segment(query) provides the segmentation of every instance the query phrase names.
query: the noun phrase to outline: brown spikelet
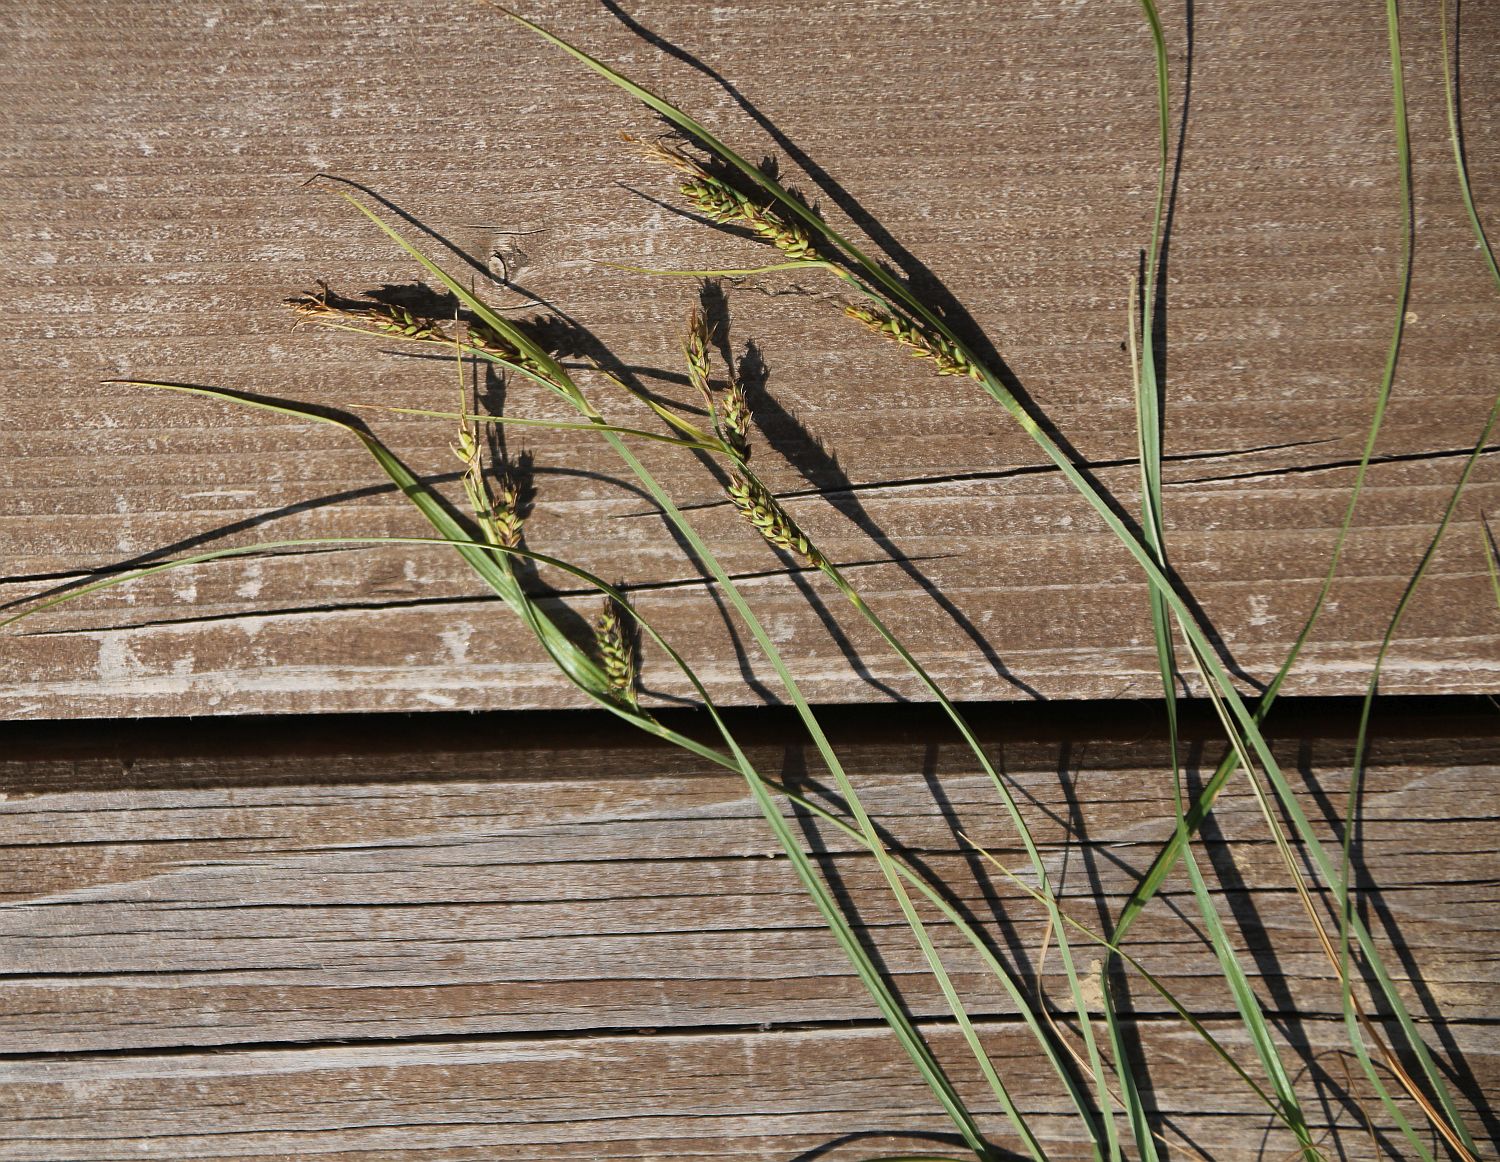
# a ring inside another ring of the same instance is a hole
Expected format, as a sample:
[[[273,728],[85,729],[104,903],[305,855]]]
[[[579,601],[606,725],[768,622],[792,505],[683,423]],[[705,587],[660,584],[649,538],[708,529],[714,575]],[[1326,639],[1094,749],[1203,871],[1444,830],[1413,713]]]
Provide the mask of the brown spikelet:
[[[493,501],[490,515],[498,545],[509,548],[519,548],[522,541],[522,527],[524,519],[520,509],[521,493],[520,486],[509,474],[503,473],[496,478],[493,489]]]
[[[621,138],[628,143],[637,146],[647,158],[665,164],[694,179],[705,180],[711,179],[709,171],[704,165],[681,148],[664,139],[659,138],[649,141],[642,141],[622,132]]]
[[[618,603],[613,597],[606,597],[594,627],[599,658],[611,691],[618,700],[632,707],[638,706],[637,687],[638,665],[635,645],[632,634],[628,632]]]
[[[419,341],[450,341],[449,336],[436,321],[416,315],[404,307],[367,298],[347,299],[333,293],[326,282],[318,280],[317,289],[286,300],[301,321],[367,330],[372,333]]]
[[[782,507],[777,499],[756,481],[733,474],[726,486],[726,494],[739,512],[773,546],[796,555],[813,567],[821,567],[826,564],[826,560]]]
[[[912,320],[898,315],[890,315],[863,305],[847,305],[844,309],[846,314],[878,335],[907,347],[915,358],[931,359],[939,375],[964,375],[978,380],[983,377],[978,366],[971,362],[953,342],[942,336],[933,333]]]
[[[709,329],[703,312],[698,308],[694,308],[689,317],[688,328],[684,343],[684,353],[690,382],[701,394],[708,405],[712,408],[712,397],[709,384],[710,367],[709,356]]]

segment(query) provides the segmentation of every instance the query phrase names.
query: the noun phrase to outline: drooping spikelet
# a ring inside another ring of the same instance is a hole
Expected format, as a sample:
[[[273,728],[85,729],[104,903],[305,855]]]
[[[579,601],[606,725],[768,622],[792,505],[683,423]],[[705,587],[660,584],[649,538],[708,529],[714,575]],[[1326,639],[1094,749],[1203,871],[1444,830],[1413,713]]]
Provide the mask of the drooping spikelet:
[[[300,320],[326,325],[349,327],[405,339],[424,341],[450,341],[449,336],[435,320],[419,316],[401,306],[369,298],[347,299],[333,293],[326,282],[318,280],[318,289],[286,300]]]
[[[775,497],[756,481],[733,473],[726,486],[726,494],[739,512],[773,546],[796,555],[813,567],[822,567],[827,561],[782,507]]]
[[[659,140],[641,144],[647,156],[670,166],[686,176],[687,180],[679,185],[679,191],[703,216],[716,223],[743,227],[795,260],[817,260],[818,254],[809,231],[802,223],[784,214],[763,195],[755,196],[740,189],[724,174],[716,171],[673,144]]]
[[[883,337],[907,347],[914,357],[932,360],[937,372],[942,375],[964,375],[978,380],[983,377],[978,366],[971,362],[955,344],[943,336],[933,333],[916,322],[902,316],[887,314],[864,305],[846,305],[844,309],[847,315]]]
[[[611,691],[619,701],[634,708],[638,705],[637,685],[638,665],[634,638],[625,625],[618,602],[613,597],[606,597],[594,626],[596,643],[600,661]]]

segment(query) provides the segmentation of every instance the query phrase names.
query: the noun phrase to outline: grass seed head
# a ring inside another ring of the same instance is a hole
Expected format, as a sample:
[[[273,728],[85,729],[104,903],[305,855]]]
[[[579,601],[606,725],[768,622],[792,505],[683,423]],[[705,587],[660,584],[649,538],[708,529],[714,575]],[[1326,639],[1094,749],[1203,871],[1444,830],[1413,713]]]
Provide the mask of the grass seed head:
[[[749,435],[751,414],[742,386],[737,379],[731,379],[719,410],[721,421],[719,432],[720,438],[745,461],[752,455]]]
[[[700,393],[708,405],[712,408],[712,396],[709,383],[710,369],[709,347],[710,338],[708,325],[702,309],[694,308],[689,317],[688,327],[684,345],[684,353],[690,382]]]
[[[792,553],[813,567],[822,567],[827,561],[782,507],[778,500],[755,480],[732,474],[726,486],[726,494],[739,512],[774,547]]]
[[[667,165],[686,176],[687,180],[679,185],[679,192],[701,215],[718,224],[741,226],[796,260],[817,260],[818,254],[810,233],[803,224],[781,213],[763,192],[748,193],[737,186],[728,174],[698,160],[679,146],[660,140],[639,144],[647,157]]]
[[[506,362],[520,367],[551,382],[555,376],[533,356],[489,324],[479,319],[468,319],[466,323],[467,339],[470,346]],[[527,335],[538,348],[546,351],[549,345],[528,330]],[[512,323],[519,328],[519,324]]]
[[[816,261],[819,256],[809,232],[802,224],[786,218],[770,206],[760,207],[748,202],[742,214],[744,224],[760,237],[770,242],[790,258],[795,260]]]
[[[493,490],[484,475],[481,449],[469,421],[461,421],[457,438],[451,449],[464,467],[463,485],[466,497],[486,540],[497,547],[516,548],[521,546],[524,517],[521,508],[521,488],[509,474],[501,473],[495,481]]]
[[[286,300],[301,321],[364,330],[372,333],[419,341],[450,341],[449,336],[435,320],[419,316],[402,306],[368,298],[348,299],[333,293],[326,282],[319,280],[317,289]]]
[[[601,664],[611,691],[619,701],[633,708],[638,705],[637,685],[638,660],[633,636],[627,629],[618,604],[612,597],[606,597],[594,626],[596,644]]]
[[[982,378],[980,370],[952,341],[903,316],[887,314],[864,305],[845,305],[845,313],[878,335],[907,347],[915,358],[931,359],[939,375],[962,375],[978,380]]]
[[[742,460],[748,460],[751,450],[749,439],[750,412],[742,387],[731,375],[727,390],[717,403],[710,382],[711,365],[710,356],[711,333],[704,311],[696,306],[690,315],[684,345],[684,351],[690,383],[700,392],[714,421],[716,435]]]
[[[493,500],[489,516],[498,545],[508,548],[520,548],[522,541],[522,529],[524,518],[521,509],[521,486],[509,473],[501,473],[495,480],[492,492]]]

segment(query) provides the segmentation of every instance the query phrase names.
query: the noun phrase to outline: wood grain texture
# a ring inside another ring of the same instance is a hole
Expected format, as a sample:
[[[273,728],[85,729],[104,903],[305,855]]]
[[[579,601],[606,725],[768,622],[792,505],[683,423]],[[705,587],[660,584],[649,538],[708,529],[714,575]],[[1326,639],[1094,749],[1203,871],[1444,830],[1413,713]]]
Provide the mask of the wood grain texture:
[[[939,1118],[910,1111],[931,1100],[885,1031],[840,1029],[765,1034],[752,1032],[475,1044],[438,1041],[410,1048],[331,1047],[307,1050],[0,1063],[0,1113],[13,1110],[0,1158],[41,1162],[113,1162],[144,1157],[179,1159],[426,1158],[543,1160],[818,1159],[847,1162],[918,1149],[957,1153]],[[1183,1139],[1228,1162],[1276,1157],[1282,1140],[1268,1126],[1263,1106],[1217,1097],[1214,1109],[1204,1109],[1203,1058],[1198,1042],[1148,1025],[1142,1037],[1162,1082],[1158,1098],[1167,1141],[1181,1147]],[[1054,1157],[1070,1161],[1091,1156],[1039,1072],[1017,1072],[1016,1098],[1037,1107],[1036,1128]],[[1465,1029],[1464,1048],[1483,1085],[1500,1084],[1500,1050],[1492,1028]],[[1025,1048],[1015,1027],[983,1021],[980,1027],[999,1065],[1012,1065]],[[1338,1031],[1320,1025],[1310,1030],[1311,1049],[1320,1057],[1336,1056]],[[1347,1101],[1336,1073],[1325,1086],[1327,1109],[1337,1111]],[[939,1030],[933,1038],[939,1050],[960,1050],[955,1037]],[[1232,1031],[1215,1021],[1211,1027],[1234,1044]],[[1310,1112],[1309,1123],[1322,1129],[1327,1118]]]
[[[858,1159],[906,1148],[940,1128],[931,1104],[779,855],[738,778],[560,715],[496,743],[510,718],[496,714],[428,741],[422,724],[373,724],[363,733],[223,732],[99,727],[93,739],[9,731],[0,761],[6,853],[0,879],[0,1157],[34,1159],[388,1157]],[[1364,908],[1402,988],[1472,1105],[1500,1084],[1493,1014],[1500,999],[1500,818],[1493,795],[1500,741],[1457,718],[1380,739],[1368,778],[1358,852]],[[900,850],[941,881],[1028,985],[1065,996],[1055,955],[1042,957],[1043,918],[1033,900],[966,854],[960,830],[1018,870],[1025,865],[989,791],[959,750],[864,715],[831,727],[869,807]],[[980,726],[1025,802],[1049,871],[1080,921],[1112,914],[1171,827],[1162,745],[1118,719],[1064,739]],[[1276,1028],[1307,1056],[1314,1122],[1334,1124],[1354,1157],[1367,1146],[1356,1110],[1373,1099],[1346,1076],[1338,994],[1247,791],[1229,789],[1202,849],[1218,903]],[[1231,1077],[1138,979],[1127,986],[1164,1134],[1186,1135],[1215,1160],[1279,1156],[1280,1139]],[[804,837],[909,1005],[979,1102],[943,1005],[870,860],[837,834],[801,821]],[[1061,1159],[1086,1155],[1011,1005],[957,934],[939,922],[933,936],[1007,1076]],[[1231,1008],[1180,875],[1134,930],[1132,951],[1240,1053]],[[1344,802],[1350,742],[1289,731],[1275,743],[1316,820]],[[766,736],[750,748],[759,767],[826,796],[810,755]],[[1189,723],[1186,753],[1194,764],[1213,761],[1213,745]]]
[[[333,199],[301,187],[325,169],[362,181],[478,260],[475,282],[504,306],[524,301],[482,273],[486,266],[567,309],[628,366],[672,370],[690,285],[624,276],[600,263],[639,260],[674,267],[761,261],[755,247],[712,234],[638,195],[671,199],[670,184],[616,141],[617,131],[650,132],[650,118],[536,42],[469,3],[183,4],[25,0],[0,13],[0,208],[9,296],[0,354],[0,540],[7,600],[162,549],[285,537],[420,531],[369,461],[334,431],[98,383],[122,374],[209,383],[324,403],[446,404],[452,369],[390,355],[354,337],[292,332],[280,300],[323,275],[345,290],[412,280],[412,266]],[[797,147],[787,171],[907,269],[918,263],[970,309],[1041,407],[1125,503],[1136,488],[1122,302],[1148,229],[1153,170],[1150,46],[1134,5],[900,0],[820,7],[815,36],[771,2],[631,4],[630,19],[720,74],[722,85],[590,2],[554,0],[532,11],[703,116],[746,150],[786,152],[747,107]],[[1176,565],[1240,666],[1257,677],[1275,670],[1312,600],[1343,508],[1393,318],[1400,222],[1383,23],[1378,6],[1230,0],[1195,6],[1190,74],[1182,5],[1166,5],[1177,98],[1189,111],[1167,277],[1169,516]],[[991,402],[856,334],[817,282],[771,278],[728,288],[735,350],[753,338],[770,370],[758,460],[776,488],[809,493],[793,510],[856,578],[956,696],[1148,697],[1155,689],[1143,592],[1124,553]],[[457,559],[393,547],[211,566],[117,590],[8,635],[0,659],[0,699],[18,717],[570,706],[576,699],[509,616],[484,603]],[[1406,18],[1421,241],[1401,379],[1334,602],[1294,686],[1305,694],[1355,691],[1490,402],[1500,364],[1495,300],[1464,224],[1447,154],[1433,6],[1411,6]],[[538,494],[531,543],[627,583],[725,702],[774,699],[759,658],[745,659],[688,562],[601,446],[561,434],[511,441],[534,452]],[[816,700],[852,702],[918,693],[873,639],[814,584],[814,602],[722,504],[700,467],[656,452],[648,458],[740,575]],[[1388,689],[1433,692],[1493,689],[1500,634],[1474,516],[1500,499],[1489,455],[1386,670]],[[1495,6],[1468,4],[1463,26],[1466,144],[1482,209],[1500,183]],[[451,472],[444,424],[386,421],[377,426],[423,472]],[[513,414],[553,415],[554,405],[514,386],[505,403]],[[648,677],[665,694],[683,687],[657,665]]]

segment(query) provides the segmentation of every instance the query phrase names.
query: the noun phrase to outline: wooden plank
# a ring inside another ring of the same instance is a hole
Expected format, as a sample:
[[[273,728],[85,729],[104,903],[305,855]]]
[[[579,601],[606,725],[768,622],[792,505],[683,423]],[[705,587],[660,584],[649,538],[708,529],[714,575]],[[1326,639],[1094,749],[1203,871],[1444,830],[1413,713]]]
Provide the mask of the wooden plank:
[[[772,846],[737,778],[578,716],[508,716],[261,725],[121,724],[81,738],[60,724],[9,727],[0,775],[13,793],[0,806],[7,846],[0,887],[0,1156],[31,1159],[385,1157],[856,1159],[904,1149],[941,1128],[933,1107]],[[1359,849],[1367,909],[1396,976],[1471,1105],[1500,1083],[1496,1026],[1500,821],[1490,789],[1500,765],[1493,717],[1414,718],[1395,704],[1367,775]],[[979,716],[981,734],[1003,760],[1073,913],[1089,923],[1114,910],[1169,828],[1165,752],[1137,714],[1089,714],[1092,736],[1022,721],[1017,707]],[[832,735],[891,839],[947,885],[1028,984],[1061,994],[1055,954],[1040,964],[1042,917],[1031,899],[964,858],[958,828],[1021,867],[990,789],[924,719],[867,710],[830,713]],[[1309,1064],[1314,1122],[1363,1147],[1358,1110],[1375,1108],[1341,1046],[1340,998],[1245,789],[1233,786],[1222,799],[1203,860],[1263,1002]],[[1133,984],[1129,993],[1163,1133],[1219,1159],[1265,1157],[1267,1119],[1152,992]],[[807,839],[856,914],[861,931],[1003,1142],[1005,1132],[969,1076],[942,1005],[869,860],[827,829]],[[1014,1089],[1058,1159],[1088,1156],[1011,1007],[953,932],[938,924],[933,935]],[[1180,878],[1134,930],[1133,951],[1242,1055],[1226,996]],[[1295,703],[1276,746],[1316,819],[1346,795],[1350,739],[1315,736]],[[744,726],[759,765],[812,786],[822,781],[804,748],[779,742],[782,723]],[[1184,750],[1198,764],[1214,758],[1208,719],[1188,714]]]
[[[749,1159],[826,1158],[846,1162],[913,1148],[955,1153],[940,1120],[927,1113],[932,1101],[886,1030],[849,1029],[616,1037],[577,1041],[437,1042],[396,1048],[353,1046],[136,1057],[99,1056],[0,1063],[0,1117],[5,1118],[0,1158],[42,1162],[113,1162],[129,1158],[386,1158],[406,1155],[447,1159]],[[1285,1141],[1254,1097],[1230,1086],[1205,1110],[1202,1087],[1213,1066],[1197,1038],[1147,1024],[1141,1031],[1166,1140],[1235,1162],[1280,1155]],[[985,1023],[980,1027],[995,1058],[1014,1078],[1016,1099],[1036,1111],[1035,1127],[1053,1157],[1072,1160],[1091,1156],[1043,1069],[1011,1069],[1026,1052],[1023,1035],[1013,1024]],[[1349,1105],[1366,1097],[1338,1070],[1338,1027],[1307,1027],[1325,1104],[1308,1113],[1313,1126],[1334,1119],[1353,1141],[1370,1145]],[[1469,1026],[1462,1031],[1462,1048],[1479,1084],[1491,1092],[1500,1079],[1500,1050],[1493,1027]],[[961,1048],[951,1031],[936,1030],[935,1047],[951,1057]],[[976,1101],[1002,1143],[1010,1140],[994,1111]],[[1214,1032],[1243,1050],[1222,1022],[1210,1022]]]
[[[773,865],[757,876],[716,865],[599,869],[550,864],[547,874],[591,895],[584,901],[559,900],[533,877],[475,858],[459,870],[496,901],[421,899],[436,878],[388,872],[397,901],[351,887],[349,870],[262,863],[261,880],[322,874],[327,887],[318,901],[200,903],[180,897],[182,875],[139,885],[162,899],[91,903],[114,885],[81,887],[77,899],[8,906],[4,914],[6,991],[0,1021],[12,1050],[38,1052],[144,1049],[470,1034],[484,1035],[862,1020],[872,1005],[784,867]],[[1398,980],[1419,965],[1421,989],[1402,988],[1410,1004],[1452,1022],[1487,1020],[1500,993],[1492,866],[1485,884],[1384,888],[1375,921]],[[1227,922],[1245,925],[1236,941],[1269,1009],[1328,1014],[1338,1008],[1338,986],[1290,890],[1221,893],[1217,903]],[[1132,934],[1134,954],[1189,1008],[1214,1014],[1232,1005],[1185,890],[1178,888]],[[943,1017],[947,1009],[873,869],[833,864],[837,884],[859,901],[860,926],[918,1014]],[[1041,971],[1044,919],[1037,908],[1000,890],[990,900],[971,888],[961,902],[1026,980],[1066,999],[1066,983],[1052,955]],[[933,939],[976,1014],[1010,1014],[1014,1008],[968,946],[939,922]],[[1172,1018],[1164,1001],[1138,980],[1131,987],[1134,1009],[1147,1018]],[[1095,924],[1098,905],[1118,911],[1120,895],[1072,901],[1072,913]],[[955,861],[928,858],[926,865],[957,880],[967,869]],[[1099,951],[1083,941],[1082,964],[1097,966]]]
[[[615,143],[617,129],[650,132],[649,118],[475,5],[431,10],[359,0],[320,9],[64,2],[9,6],[0,94],[8,326],[0,343],[0,543],[9,600],[167,546],[418,529],[360,452],[333,432],[95,382],[119,374],[207,382],[326,403],[447,404],[451,372],[341,336],[291,333],[280,299],[324,275],[346,290],[412,279],[411,266],[334,200],[300,187],[319,168],[361,179],[483,262],[501,252],[519,283],[568,309],[629,366],[670,368],[691,287],[606,272],[600,260],[683,266],[759,261],[758,250],[708,233],[635,195],[672,196],[662,175]],[[1383,25],[1378,8],[1236,1],[1195,11],[1189,118],[1168,278],[1170,517],[1175,562],[1240,665],[1257,677],[1275,670],[1313,597],[1341,514],[1393,316],[1399,222]],[[829,8],[812,42],[768,0],[701,6],[654,1],[632,6],[631,19],[712,67],[842,189],[818,193],[832,215],[857,205],[863,231],[892,238],[971,310],[1034,397],[1125,503],[1136,487],[1122,299],[1148,228],[1153,170],[1150,46],[1134,9],[922,0]],[[838,561],[875,563],[855,574],[957,696],[1148,697],[1157,690],[1134,566],[988,400],[869,342],[839,319],[827,288],[803,277],[729,287],[735,349],[753,337],[770,370],[757,462],[778,489],[811,491],[794,509]],[[206,567],[73,607],[0,650],[0,698],[11,716],[66,717],[574,705],[574,697],[509,617],[481,604],[460,562],[423,550],[391,549]],[[1306,694],[1354,692],[1490,400],[1498,362],[1494,307],[1448,170],[1434,13],[1406,19],[1422,240],[1402,377],[1334,606],[1295,685]],[[743,660],[694,572],[601,447],[578,437],[529,437],[539,490],[530,543],[628,582],[725,702],[774,698],[759,658]],[[1500,634],[1473,518],[1500,498],[1489,455],[1386,670],[1391,691],[1493,689]],[[827,593],[823,612],[783,575],[747,586],[818,700],[869,700],[918,691]],[[539,14],[711,119],[749,152],[779,148],[721,86],[589,4],[559,0]],[[733,519],[700,467],[657,453],[648,460],[702,523],[736,573],[777,572],[779,563]],[[1500,180],[1500,105],[1490,71],[1465,71],[1466,144],[1480,198]],[[450,472],[445,425],[395,421],[378,425],[423,472]],[[1462,14],[1465,60],[1486,61],[1500,42],[1500,13],[1472,4]],[[1179,98],[1187,71],[1183,7],[1166,5]],[[516,414],[555,414],[519,387],[506,404]],[[658,664],[647,678],[668,695],[684,688]],[[1007,683],[976,638],[1019,680]]]

